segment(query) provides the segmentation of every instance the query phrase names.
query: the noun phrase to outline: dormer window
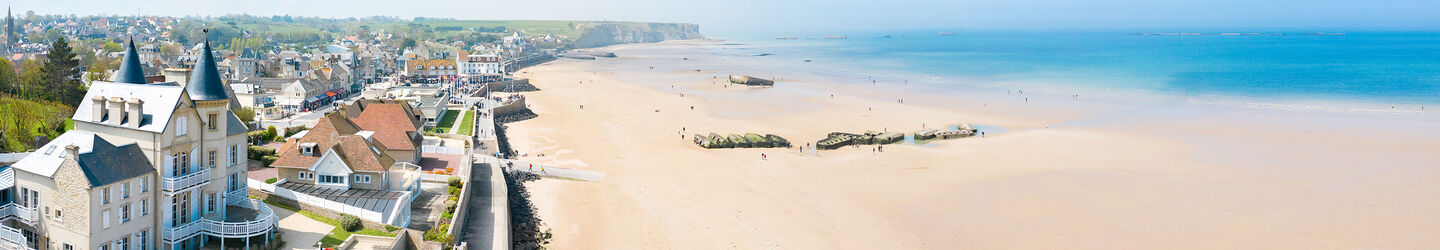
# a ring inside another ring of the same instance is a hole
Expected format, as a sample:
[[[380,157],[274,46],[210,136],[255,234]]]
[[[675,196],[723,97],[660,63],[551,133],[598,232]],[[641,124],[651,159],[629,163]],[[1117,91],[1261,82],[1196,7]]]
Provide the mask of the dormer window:
[[[301,143],[300,146],[301,154],[304,156],[314,156],[315,149],[317,145],[316,143]]]

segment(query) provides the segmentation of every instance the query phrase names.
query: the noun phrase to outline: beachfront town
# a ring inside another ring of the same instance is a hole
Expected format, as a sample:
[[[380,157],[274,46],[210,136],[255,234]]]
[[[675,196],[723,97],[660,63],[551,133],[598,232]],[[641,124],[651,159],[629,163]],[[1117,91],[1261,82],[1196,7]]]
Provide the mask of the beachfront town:
[[[5,16],[0,74],[0,107],[4,107],[0,164],[0,249],[466,249],[505,249],[535,245],[512,231],[500,166],[516,164],[503,159],[496,133],[496,119],[528,116],[523,97],[512,92],[533,88],[526,79],[512,78],[512,72],[557,58],[565,49],[557,36],[511,31],[503,27],[436,27],[379,17],[350,23],[371,23],[375,26],[340,27],[340,21],[285,16],[263,17],[239,16],[205,19],[150,16],[87,16],[38,15],[28,11]],[[284,31],[300,24],[320,26],[319,31]],[[443,39],[429,34],[436,31],[456,34]]]

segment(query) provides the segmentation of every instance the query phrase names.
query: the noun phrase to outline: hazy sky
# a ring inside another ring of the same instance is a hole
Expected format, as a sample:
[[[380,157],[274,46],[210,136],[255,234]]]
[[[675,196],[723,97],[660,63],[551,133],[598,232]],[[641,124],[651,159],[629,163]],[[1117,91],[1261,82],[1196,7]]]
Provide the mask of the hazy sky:
[[[351,17],[380,15],[407,18],[418,16],[465,19],[602,20],[679,22],[698,23],[706,34],[753,30],[769,32],[820,32],[874,30],[1032,30],[1037,29],[1163,31],[1186,31],[1190,29],[1226,29],[1253,31],[1272,29],[1316,29],[1339,30],[1372,29],[1440,30],[1440,0],[1102,0],[1080,1],[1052,0],[829,0],[770,0],[682,1],[648,0],[569,0],[467,1],[445,0],[234,0],[226,1],[180,0],[13,0],[9,3],[19,15],[30,9],[42,14],[111,14],[132,15],[136,13],[178,16],[241,13],[256,15],[290,15],[336,17]]]

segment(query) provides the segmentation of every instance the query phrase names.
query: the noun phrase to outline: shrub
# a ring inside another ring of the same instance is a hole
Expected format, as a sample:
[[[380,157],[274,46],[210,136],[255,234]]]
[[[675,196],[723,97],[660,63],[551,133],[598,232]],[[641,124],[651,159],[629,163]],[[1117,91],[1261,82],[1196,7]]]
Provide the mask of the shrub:
[[[464,186],[460,177],[449,177],[447,181],[450,187],[454,187],[459,188]]]
[[[303,125],[299,126],[291,127],[285,129],[284,137],[287,138],[301,131],[308,130],[308,128]]]
[[[448,200],[444,202],[445,208],[445,212],[448,213],[453,213],[457,207],[457,202],[455,201],[448,201]]]
[[[442,213],[442,218],[445,220],[452,220],[454,215],[452,211],[447,211]]]
[[[271,164],[277,160],[278,160],[278,157],[274,156],[264,156],[260,159],[261,163],[261,167],[270,167]]]
[[[452,243],[450,237],[448,233],[449,223],[442,223],[428,231],[424,235],[424,240],[429,241],[434,241],[442,243],[442,245],[449,245]]]
[[[360,230],[363,226],[363,224],[358,218],[352,215],[346,214],[341,216],[340,225],[345,231],[352,232]]]
[[[460,195],[461,191],[460,188],[454,187],[449,187],[448,190],[449,194],[453,196],[456,196]]]
[[[387,232],[393,232],[400,229],[402,228],[391,225],[385,225],[385,230],[386,228]]]
[[[265,156],[272,156],[276,155],[276,150],[271,148],[264,147],[258,146],[249,146],[247,152],[247,157],[250,159],[260,159]]]
[[[267,184],[273,184],[279,181],[278,180],[277,178],[270,178],[263,181]]]
[[[280,141],[281,139],[277,130],[273,125],[266,127],[266,129],[263,133],[264,137],[262,138],[268,141]]]
[[[247,139],[252,143],[257,143],[262,142],[269,141],[265,135],[265,131],[249,131],[251,132],[247,132]]]

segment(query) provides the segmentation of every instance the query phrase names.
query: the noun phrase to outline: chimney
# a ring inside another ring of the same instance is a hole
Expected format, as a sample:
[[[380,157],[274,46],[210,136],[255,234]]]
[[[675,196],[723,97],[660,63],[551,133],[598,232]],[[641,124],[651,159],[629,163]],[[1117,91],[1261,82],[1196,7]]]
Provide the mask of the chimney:
[[[105,107],[107,98],[97,95],[91,98],[92,104],[92,121],[98,123],[102,121],[104,117],[106,111]]]
[[[65,146],[66,153],[63,157],[77,157],[79,154],[78,149],[79,151],[79,146],[72,144]]]
[[[141,120],[143,116],[142,110],[142,104],[145,102],[138,98],[132,98],[127,102],[128,110],[128,114],[130,123],[130,127],[138,128],[141,124]]]
[[[124,99],[120,97],[111,97],[107,103],[107,106],[109,114],[109,118],[107,121],[108,124],[115,125],[119,125],[123,119],[124,111]]]
[[[188,77],[191,73],[191,69],[181,68],[165,68],[163,74],[165,78],[164,82],[174,82],[183,85],[181,86],[189,84]]]

